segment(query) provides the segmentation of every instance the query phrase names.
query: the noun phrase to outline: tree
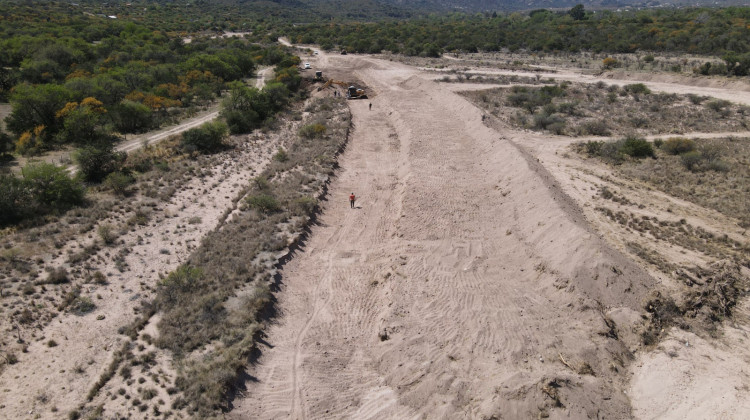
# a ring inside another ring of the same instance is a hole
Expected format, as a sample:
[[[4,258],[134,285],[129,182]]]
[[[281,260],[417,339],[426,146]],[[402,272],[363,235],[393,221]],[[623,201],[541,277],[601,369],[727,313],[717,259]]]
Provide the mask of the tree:
[[[17,76],[14,71],[11,70],[0,65],[0,101],[6,101],[12,87],[16,84],[17,80]]]
[[[14,92],[11,96],[12,111],[6,120],[6,127],[18,137],[25,132],[30,132],[40,126],[46,127],[44,131],[46,136],[51,136],[57,133],[61,125],[55,115],[73,98],[73,92],[62,86],[53,84],[33,85],[23,84],[16,87]]]
[[[9,174],[0,174],[0,225],[5,225],[17,222],[23,218],[31,207],[31,195],[29,191],[25,186],[23,180]]]
[[[56,115],[57,118],[63,120],[63,126],[57,137],[58,141],[62,143],[74,143],[84,145],[97,143],[109,137],[103,125],[104,121],[103,117],[107,111],[104,107],[103,103],[94,98],[90,97],[84,99],[80,102],[68,102]]]
[[[129,100],[123,100],[112,109],[110,116],[116,129],[122,133],[134,133],[146,131],[154,126],[154,121],[151,108],[141,103]]]
[[[206,152],[211,152],[219,150],[223,145],[223,141],[227,134],[228,130],[227,125],[219,121],[214,122],[209,122],[204,124],[199,127],[185,131],[182,135],[182,146],[189,152],[195,151]]]
[[[240,134],[249,132],[258,127],[262,122],[271,112],[268,105],[268,102],[264,96],[258,89],[249,87],[240,82],[230,84],[231,88],[230,95],[222,101],[222,106],[221,115],[226,119],[229,130],[233,134]]]
[[[14,150],[14,142],[11,136],[0,129],[0,156],[10,153]]]
[[[573,19],[578,21],[586,19],[585,18],[585,13],[584,6],[581,4],[577,4],[577,5],[570,9],[568,13]]]
[[[85,188],[79,179],[70,176],[66,168],[47,163],[33,163],[25,166],[22,170],[23,180],[40,209],[47,211],[62,210],[82,203],[84,198]]]
[[[96,182],[100,182],[109,174],[120,169],[126,157],[125,152],[116,152],[111,142],[103,142],[96,145],[89,145],[77,150],[74,155],[74,159],[78,164],[80,172],[87,181]]]

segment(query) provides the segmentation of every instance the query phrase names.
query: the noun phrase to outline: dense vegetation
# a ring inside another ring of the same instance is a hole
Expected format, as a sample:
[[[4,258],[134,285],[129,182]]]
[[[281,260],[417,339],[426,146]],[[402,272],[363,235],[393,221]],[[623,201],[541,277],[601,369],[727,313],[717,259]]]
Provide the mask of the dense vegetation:
[[[123,166],[126,157],[114,148],[121,134],[143,132],[214,101],[230,88],[233,93],[249,91],[242,81],[251,76],[257,65],[275,65],[275,77],[262,92],[252,88],[253,96],[233,113],[225,112],[233,133],[246,132],[258,127],[284,107],[300,86],[301,80],[296,68],[300,60],[277,46],[262,46],[241,38],[194,37],[188,43],[179,35],[151,29],[143,25],[79,13],[65,13],[59,4],[49,4],[49,10],[6,4],[0,4],[0,101],[10,100],[12,109],[5,121],[5,131],[0,130],[0,155],[11,153],[33,155],[70,144],[78,149],[74,155],[83,181],[100,182],[117,172],[107,184],[120,185],[132,175]],[[0,220],[0,224],[15,223],[29,217],[50,213],[83,202],[78,199],[50,203],[38,200],[38,190],[27,188],[27,177],[9,174],[0,179],[0,189],[15,192],[4,195],[4,204],[15,209]],[[188,152],[214,151],[223,136],[221,127],[212,125],[188,132],[182,146]],[[239,128],[233,123],[244,118],[249,121]],[[210,131],[210,143],[200,136]]]
[[[555,12],[547,10],[537,10],[525,15],[519,13],[483,15],[454,14],[433,16],[405,21],[370,23],[352,23],[333,25],[325,23],[291,27],[287,30],[295,42],[320,44],[325,49],[337,47],[364,53],[376,53],[383,50],[410,55],[434,56],[446,51],[461,51],[465,52],[510,50],[557,51],[629,52],[642,51],[670,51],[709,54],[736,54],[732,61],[742,63],[736,74],[746,74],[750,39],[749,20],[750,8],[707,9],[703,8],[668,10],[661,9],[624,12],[601,11],[593,12],[575,7],[567,12]]]
[[[176,111],[186,110],[214,99],[232,82],[251,76],[258,64],[295,64],[283,51],[275,47],[267,48],[236,38],[197,37],[186,43],[182,37],[130,22],[85,15],[70,15],[58,12],[45,16],[32,9],[6,7],[2,9],[3,24],[0,28],[0,100],[9,99],[14,110],[6,120],[7,130],[15,136],[17,152],[36,153],[59,144],[89,145],[113,140],[113,133],[128,133],[144,131],[158,125]]]

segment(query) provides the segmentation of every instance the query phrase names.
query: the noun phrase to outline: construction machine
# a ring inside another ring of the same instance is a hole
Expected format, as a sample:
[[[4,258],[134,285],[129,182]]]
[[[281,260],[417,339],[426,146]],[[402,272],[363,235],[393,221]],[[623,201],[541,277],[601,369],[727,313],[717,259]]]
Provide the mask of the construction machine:
[[[318,89],[318,91],[322,90],[328,87],[333,84],[341,86],[346,89],[346,99],[366,99],[367,96],[364,90],[348,83],[331,79],[329,79],[323,86]]]

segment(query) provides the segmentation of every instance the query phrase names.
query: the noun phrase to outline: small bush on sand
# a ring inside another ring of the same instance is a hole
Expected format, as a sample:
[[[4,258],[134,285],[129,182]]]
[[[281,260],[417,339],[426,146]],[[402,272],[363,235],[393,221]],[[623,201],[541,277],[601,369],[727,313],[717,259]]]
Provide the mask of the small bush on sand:
[[[247,198],[247,203],[250,207],[255,209],[265,214],[274,213],[280,211],[281,207],[278,201],[273,196],[266,194],[257,195],[251,196]]]
[[[703,159],[701,153],[698,151],[690,151],[685,153],[680,156],[682,164],[690,171],[696,171],[699,167],[699,166]]]
[[[632,95],[642,94],[646,95],[651,93],[650,89],[644,84],[642,83],[637,83],[635,84],[631,84],[624,86],[624,90],[629,93],[634,94]]]
[[[622,144],[620,148],[620,152],[626,155],[633,157],[643,157],[654,156],[654,150],[652,146],[648,141],[644,139],[630,136],[626,138]]]
[[[128,187],[134,183],[135,179],[131,176],[125,173],[118,171],[110,173],[104,180],[104,185],[118,195],[123,196],[128,194]]]
[[[688,152],[695,150],[696,146],[695,142],[691,139],[684,138],[678,137],[674,137],[676,138],[671,138],[665,141],[661,147],[665,152],[672,155],[676,155]]]
[[[582,131],[586,134],[598,136],[606,136],[610,135],[610,131],[607,123],[603,120],[591,120],[583,123],[581,127]]]
[[[117,239],[117,235],[113,226],[109,224],[103,224],[98,227],[97,232],[100,237],[105,244],[110,245]]]
[[[716,99],[718,100],[713,100],[706,103],[705,106],[710,109],[716,112],[720,112],[731,105],[731,102],[730,102],[726,100],[720,100]]]
[[[305,138],[310,139],[322,137],[325,133],[327,129],[326,126],[318,123],[313,124],[309,124],[304,126],[299,129],[299,135]]]
[[[583,149],[587,155],[592,156],[599,156],[601,151],[602,146],[604,145],[604,141],[589,141],[583,144]]]
[[[45,284],[55,284],[57,285],[67,283],[69,282],[69,275],[67,270],[63,267],[56,267],[58,268],[49,269],[49,273],[46,279],[40,283]]]
[[[289,160],[287,152],[283,148],[279,148],[276,154],[274,154],[273,159],[280,162],[285,162]]]

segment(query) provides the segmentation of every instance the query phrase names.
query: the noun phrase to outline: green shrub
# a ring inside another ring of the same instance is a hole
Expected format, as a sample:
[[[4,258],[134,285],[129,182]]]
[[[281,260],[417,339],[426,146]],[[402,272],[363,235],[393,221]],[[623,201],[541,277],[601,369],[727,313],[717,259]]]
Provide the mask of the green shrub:
[[[78,296],[71,304],[69,307],[72,312],[77,315],[83,315],[92,311],[96,308],[96,306],[89,297]]]
[[[0,225],[5,225],[18,222],[24,218],[32,215],[31,211],[33,206],[33,198],[30,190],[26,185],[23,180],[11,175],[0,174]]]
[[[715,160],[717,161],[711,161],[707,163],[707,168],[708,170],[712,170],[718,172],[729,172],[730,168],[728,163],[725,162],[720,160]]]
[[[117,235],[113,226],[109,224],[103,224],[98,227],[97,232],[100,237],[105,244],[109,245],[113,243],[117,239]]]
[[[203,277],[203,272],[201,269],[184,265],[179,267],[158,284],[159,289],[163,292],[163,295],[169,300],[176,300],[175,297],[179,294],[184,293],[188,293],[197,288],[199,283]]]
[[[65,210],[73,206],[81,204],[84,200],[85,188],[79,179],[71,176],[65,168],[47,163],[30,163],[21,170],[24,188],[28,189],[34,203],[33,210],[46,213],[56,211]]]
[[[48,275],[46,279],[39,283],[44,284],[52,284],[57,285],[67,283],[69,282],[69,274],[67,270],[63,267],[59,267],[50,270]]]
[[[241,110],[222,110],[222,115],[225,119],[227,123],[230,134],[241,134],[248,133],[261,126],[262,118],[253,110],[239,111]]]
[[[0,129],[0,156],[11,153],[15,150],[15,144],[11,136]]]
[[[661,147],[665,152],[672,155],[676,155],[688,152],[695,150],[696,146],[695,141],[687,138],[676,137],[674,138],[670,138],[666,141],[665,141]]]
[[[326,126],[318,123],[313,124],[309,124],[304,126],[299,129],[299,135],[304,138],[310,139],[322,137],[325,133],[327,129]]]
[[[121,133],[134,133],[147,131],[154,126],[155,122],[151,108],[141,103],[128,100],[123,100],[111,108],[110,117],[114,123],[114,127]]]
[[[128,187],[134,183],[135,179],[131,175],[124,173],[120,171],[110,173],[104,180],[104,185],[118,195],[126,195],[128,192]]]
[[[662,139],[655,139],[653,142],[654,147],[659,148],[660,148],[663,146],[664,142]]]
[[[587,121],[582,124],[581,129],[586,133],[591,135],[604,136],[609,136],[610,132],[607,122],[603,120],[590,120],[592,121]]]
[[[692,104],[697,105],[701,104],[706,98],[705,96],[702,96],[694,94],[687,94],[688,98]]]
[[[219,121],[204,124],[199,127],[185,131],[182,136],[181,146],[188,152],[192,152],[196,151],[203,152],[213,152],[221,149],[224,145],[223,141],[228,132],[228,128],[226,124]]]
[[[281,207],[278,201],[273,196],[266,194],[257,195],[251,196],[247,198],[247,203],[250,207],[255,209],[265,214],[275,213],[281,210]]]
[[[726,100],[716,99],[718,100],[713,100],[706,103],[705,106],[710,109],[716,112],[720,112],[731,105],[731,102],[730,102]]]
[[[713,162],[718,161],[722,153],[720,148],[715,145],[705,144],[700,147],[700,151],[702,155],[704,160],[708,162]]]
[[[604,145],[604,141],[589,141],[583,144],[583,148],[586,154],[590,156],[599,156],[603,145]]]
[[[289,158],[287,152],[283,148],[279,148],[276,154],[274,154],[273,159],[280,162],[284,162],[288,161]]]
[[[682,164],[690,171],[697,171],[703,159],[702,154],[698,151],[691,151],[684,153],[680,156]]]
[[[109,174],[120,169],[125,160],[127,155],[123,152],[116,152],[111,143],[103,143],[96,146],[87,146],[77,150],[74,155],[74,159],[77,163],[81,173],[87,181],[96,182],[100,182]]]
[[[627,137],[624,141],[620,147],[620,152],[626,155],[633,157],[641,157],[654,156],[654,150],[651,144],[647,140],[639,138],[633,137]]]
[[[575,115],[577,111],[576,108],[579,104],[576,102],[565,102],[558,105],[557,110],[558,112],[569,115]]]
[[[294,201],[291,207],[292,213],[297,216],[307,215],[311,214],[313,210],[318,204],[317,200],[311,197],[302,197]]]
[[[631,84],[624,86],[624,90],[627,92],[635,95],[640,94],[650,94],[651,92],[650,90],[645,84],[641,83],[637,83],[635,84]]]
[[[603,158],[615,164],[621,163],[623,159],[623,154],[621,151],[621,145],[622,141],[611,141],[607,142],[604,142],[600,148],[599,155]]]
[[[533,127],[537,129],[548,129],[556,133],[560,133],[564,127],[565,123],[564,118],[558,115],[554,114],[550,114],[545,111],[541,111],[541,112],[534,115],[533,122]]]

